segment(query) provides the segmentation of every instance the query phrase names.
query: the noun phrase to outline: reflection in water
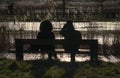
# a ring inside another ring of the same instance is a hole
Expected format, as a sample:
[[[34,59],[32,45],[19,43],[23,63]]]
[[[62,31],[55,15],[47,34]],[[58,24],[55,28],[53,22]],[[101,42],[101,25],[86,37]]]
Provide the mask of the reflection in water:
[[[103,56],[99,56],[99,60],[103,60],[102,61],[115,63],[120,62],[120,59],[114,56],[111,55],[107,57]],[[41,54],[24,54],[24,60],[38,60],[42,58]],[[80,55],[76,55],[75,60],[76,58],[76,62],[81,62],[90,60],[90,57],[88,55],[84,55],[80,54],[82,55],[78,54]],[[70,62],[70,55],[66,54],[62,55],[58,55],[58,57],[60,60],[61,61]],[[3,53],[5,54],[1,54],[0,57],[4,57],[9,59],[13,59],[14,60],[15,59],[15,55],[11,53],[7,54],[9,53]],[[47,59],[47,55],[45,55],[45,59]]]

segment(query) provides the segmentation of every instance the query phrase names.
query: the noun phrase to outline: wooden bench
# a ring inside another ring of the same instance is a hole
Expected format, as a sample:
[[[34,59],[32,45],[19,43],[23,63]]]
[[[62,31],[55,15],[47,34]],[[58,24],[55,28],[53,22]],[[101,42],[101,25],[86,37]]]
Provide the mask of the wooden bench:
[[[54,45],[52,44],[57,45],[63,45],[63,43],[66,44],[73,44],[74,42],[69,43],[65,43],[64,40],[54,40],[56,41],[50,40],[44,40],[30,39],[15,39],[15,44],[16,52],[15,50],[16,56],[16,60],[23,60],[23,53],[33,53],[36,51],[25,51],[23,50],[24,46],[24,45],[28,44],[29,45],[33,44],[31,45],[52,45],[50,44]],[[90,60],[93,61],[98,61],[98,41],[96,40],[82,40],[81,42],[77,42],[81,44],[79,45],[86,45],[90,46],[90,52],[81,52],[81,51],[74,53],[77,54],[83,54],[81,53],[85,54],[89,54],[90,56]],[[63,53],[67,53],[69,52],[61,51],[56,51],[56,54]],[[41,52],[39,51],[39,53],[43,53]]]

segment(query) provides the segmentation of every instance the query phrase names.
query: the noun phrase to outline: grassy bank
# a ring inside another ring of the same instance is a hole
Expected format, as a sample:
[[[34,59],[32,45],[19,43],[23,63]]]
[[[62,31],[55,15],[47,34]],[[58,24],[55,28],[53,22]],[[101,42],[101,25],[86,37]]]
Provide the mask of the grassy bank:
[[[111,63],[99,62],[99,65],[90,64],[90,62],[74,63],[63,62],[55,61],[46,60],[46,61],[41,60],[37,61],[25,61],[27,62],[20,61],[16,61],[4,59],[0,59],[0,78],[120,78],[120,63],[113,64]]]

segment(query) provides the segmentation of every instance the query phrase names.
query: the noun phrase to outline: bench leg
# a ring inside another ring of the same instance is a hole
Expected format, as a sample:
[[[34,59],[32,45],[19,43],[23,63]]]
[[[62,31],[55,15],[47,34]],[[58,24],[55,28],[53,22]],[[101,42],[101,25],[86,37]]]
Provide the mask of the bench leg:
[[[75,62],[75,53],[71,53],[71,62]]]
[[[98,44],[93,44],[95,45],[91,45],[90,52],[90,61],[94,63],[95,61],[97,64],[98,60]]]
[[[48,53],[48,59],[52,59],[52,57],[55,57],[53,58],[58,59],[56,54],[55,51],[52,51]]]
[[[52,58],[52,54],[50,53],[48,53],[48,59],[51,60]]]
[[[20,53],[16,52],[16,60],[23,60],[23,53]]]
[[[16,60],[23,60],[23,42],[22,44],[21,40],[17,40],[15,41],[16,49]]]

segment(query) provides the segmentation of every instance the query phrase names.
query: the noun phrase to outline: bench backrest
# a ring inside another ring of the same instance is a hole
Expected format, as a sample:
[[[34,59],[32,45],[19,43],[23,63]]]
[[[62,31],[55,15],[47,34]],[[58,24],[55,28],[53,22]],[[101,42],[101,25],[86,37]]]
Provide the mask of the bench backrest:
[[[74,44],[73,40],[72,43],[70,40],[70,43],[67,42],[65,43],[64,40],[46,40],[32,39],[15,39],[16,45],[20,45],[20,44],[24,45],[25,44],[29,44],[42,45],[48,45],[53,44],[51,45],[56,44],[54,45],[58,44],[62,44],[60,45],[64,44],[62,43],[67,44]],[[93,45],[96,44],[94,45],[98,44],[98,40],[81,40],[81,42],[76,42],[82,45]]]

